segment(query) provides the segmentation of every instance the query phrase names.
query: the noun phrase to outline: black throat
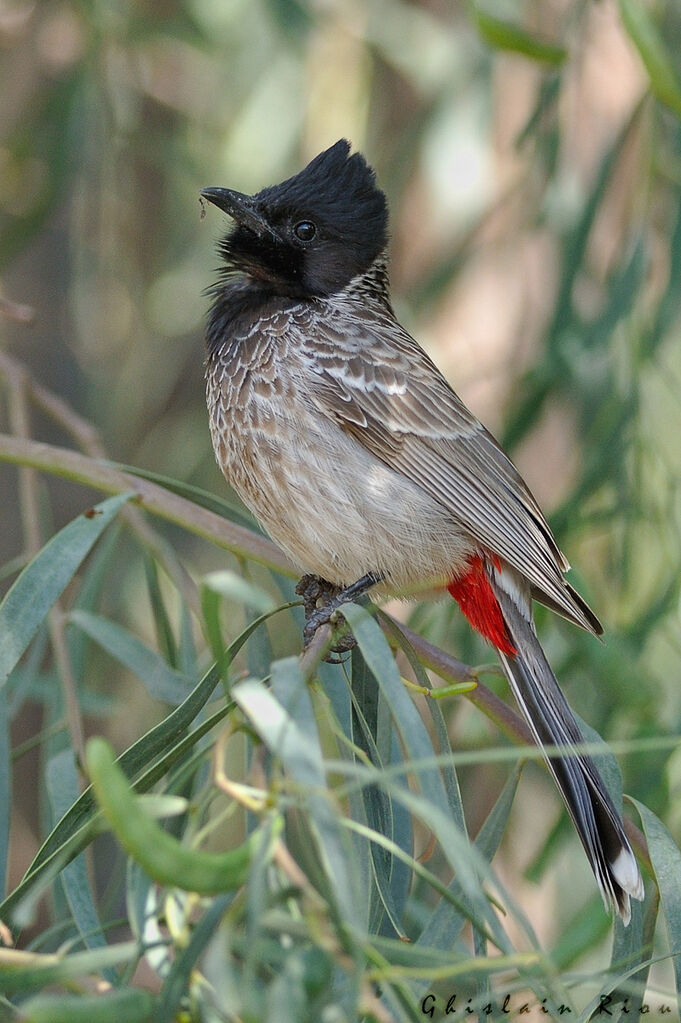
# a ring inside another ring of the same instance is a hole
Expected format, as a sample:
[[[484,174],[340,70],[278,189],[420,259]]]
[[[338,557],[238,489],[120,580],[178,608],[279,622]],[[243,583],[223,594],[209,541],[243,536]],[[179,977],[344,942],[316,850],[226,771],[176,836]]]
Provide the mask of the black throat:
[[[280,312],[286,312],[300,304],[300,300],[293,297],[279,294],[265,283],[260,283],[244,275],[230,275],[209,289],[208,293],[214,298],[209,311],[206,333],[206,341],[209,357],[213,355],[233,340],[244,336],[260,322],[269,320]]]
[[[382,252],[365,273],[357,275],[341,292],[326,298],[285,294],[266,281],[259,280],[248,274],[221,271],[220,278],[207,292],[213,299],[208,318],[206,337],[208,352],[212,355],[233,339],[242,337],[261,323],[270,322],[279,313],[287,313],[307,306],[316,307],[322,316],[325,306],[332,307],[343,300],[363,304],[379,306],[390,316],[394,316],[391,303],[387,252]]]

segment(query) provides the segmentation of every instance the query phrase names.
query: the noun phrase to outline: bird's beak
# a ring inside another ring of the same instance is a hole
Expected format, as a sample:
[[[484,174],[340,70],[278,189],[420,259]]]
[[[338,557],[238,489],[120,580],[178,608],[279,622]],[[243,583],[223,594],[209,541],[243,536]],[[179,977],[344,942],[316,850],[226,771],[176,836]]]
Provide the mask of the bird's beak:
[[[252,197],[231,189],[215,187],[201,189],[200,195],[212,203],[235,220],[239,224],[249,228],[259,235],[272,232],[271,228],[256,206]]]

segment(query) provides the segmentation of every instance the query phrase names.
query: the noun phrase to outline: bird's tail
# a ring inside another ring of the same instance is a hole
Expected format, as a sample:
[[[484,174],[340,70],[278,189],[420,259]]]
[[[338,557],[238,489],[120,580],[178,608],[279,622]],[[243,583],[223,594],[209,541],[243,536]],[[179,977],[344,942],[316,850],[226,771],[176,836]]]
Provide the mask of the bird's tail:
[[[489,574],[490,583],[498,602],[509,640],[498,653],[520,709],[539,747],[562,747],[572,752],[562,756],[546,756],[546,760],[573,821],[607,907],[613,906],[626,924],[630,918],[630,896],[640,900],[643,896],[643,884],[636,860],[624,830],[620,814],[616,810],[593,760],[573,747],[585,743],[580,729],[570,708],[558,685],[534,631],[530,601],[515,587],[515,580],[506,573],[493,569]]]

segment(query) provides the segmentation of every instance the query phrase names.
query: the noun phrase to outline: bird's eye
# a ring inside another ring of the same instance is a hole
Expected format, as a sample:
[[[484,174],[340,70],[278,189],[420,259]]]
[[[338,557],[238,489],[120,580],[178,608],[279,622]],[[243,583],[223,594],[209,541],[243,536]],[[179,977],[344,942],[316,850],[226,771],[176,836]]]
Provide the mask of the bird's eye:
[[[316,236],[316,227],[314,223],[308,220],[303,220],[295,225],[294,229],[294,233],[299,240],[306,242],[310,241]]]

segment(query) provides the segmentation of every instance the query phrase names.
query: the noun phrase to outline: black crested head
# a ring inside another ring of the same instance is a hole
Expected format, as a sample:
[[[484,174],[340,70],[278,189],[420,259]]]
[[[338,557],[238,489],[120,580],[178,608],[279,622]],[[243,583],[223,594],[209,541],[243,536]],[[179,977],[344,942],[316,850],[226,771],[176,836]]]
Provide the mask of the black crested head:
[[[366,272],[386,247],[388,218],[385,196],[376,184],[374,173],[360,153],[350,154],[350,144],[342,139],[313,159],[301,172],[279,184],[265,188],[252,197],[227,189],[207,188],[201,194],[235,219],[235,226],[219,246],[229,272],[240,271],[255,279],[272,292],[300,297],[325,296],[341,290],[354,278]]]

